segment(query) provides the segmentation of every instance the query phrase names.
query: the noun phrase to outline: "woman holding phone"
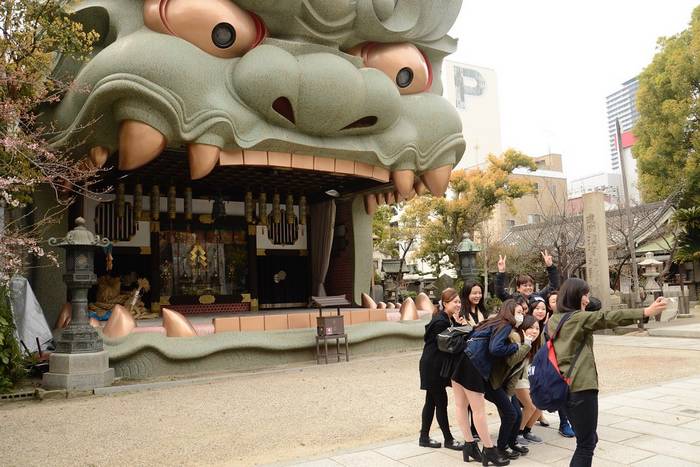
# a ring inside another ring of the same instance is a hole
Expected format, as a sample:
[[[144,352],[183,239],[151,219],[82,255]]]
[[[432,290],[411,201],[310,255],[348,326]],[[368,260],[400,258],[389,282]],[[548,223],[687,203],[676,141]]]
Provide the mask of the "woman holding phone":
[[[585,311],[589,301],[590,287],[583,279],[571,278],[566,280],[559,290],[556,309],[548,323],[549,329],[555,329],[567,313],[571,315],[563,324],[560,332],[553,342],[560,371],[564,374],[568,374],[572,364],[570,390],[566,406],[566,413],[574,430],[576,439],[576,449],[569,464],[573,467],[586,467],[591,466],[593,454],[598,440],[597,433],[598,409],[598,378],[593,349],[593,331],[632,324],[636,321],[662,313],[667,305],[666,299],[660,297],[644,310]]]

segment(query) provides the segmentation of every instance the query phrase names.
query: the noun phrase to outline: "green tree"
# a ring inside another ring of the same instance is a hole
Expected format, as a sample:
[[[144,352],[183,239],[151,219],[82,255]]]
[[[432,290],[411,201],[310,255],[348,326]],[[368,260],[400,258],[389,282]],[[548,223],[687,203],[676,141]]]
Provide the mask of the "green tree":
[[[637,157],[640,186],[645,201],[655,201],[670,197],[679,211],[675,222],[683,233],[675,259],[684,261],[697,256],[700,252],[700,230],[695,211],[684,211],[700,204],[700,7],[695,7],[688,28],[675,36],[658,39],[658,51],[653,60],[641,74],[637,102],[640,117],[634,129],[637,140],[632,152]]]
[[[23,213],[15,222],[5,218],[4,209],[0,211],[0,364],[0,389],[5,389],[13,384],[21,373],[21,364],[13,335],[13,323],[7,307],[7,283],[14,274],[22,272],[27,266],[27,259],[49,256],[41,246],[43,228],[62,214],[77,194],[86,194],[97,170],[86,163],[76,163],[68,152],[52,147],[48,142],[52,136],[50,128],[42,127],[37,121],[40,106],[57,102],[71,83],[71,79],[51,76],[51,71],[59,56],[80,60],[89,54],[98,36],[94,31],[84,31],[82,25],[70,19],[69,0],[10,0],[0,2],[0,207],[21,209]],[[32,194],[39,186],[48,186],[55,192],[58,208],[51,211],[42,220],[29,224],[24,221],[32,217]]]
[[[373,217],[373,223],[372,225],[374,250],[382,253],[390,257],[394,257],[398,255],[398,239],[395,225],[391,225],[391,221],[395,214],[393,206],[383,205],[378,207]]]
[[[532,170],[537,169],[531,157],[510,148],[498,157],[490,155],[487,169],[458,170],[452,171],[447,198],[427,196],[421,197],[409,202],[401,216],[400,224],[411,226],[410,237],[420,239],[415,255],[429,263],[437,274],[442,266],[458,264],[458,258],[456,249],[465,231],[473,237],[479,225],[490,218],[496,205],[501,202],[512,204],[513,200],[534,192],[534,186],[528,182],[513,177],[513,170],[522,167]]]
[[[690,208],[680,209],[674,214],[674,221],[679,228],[680,232],[678,240],[678,249],[674,256],[679,261],[688,262],[700,260],[700,207],[695,206]]]
[[[693,11],[689,28],[674,36],[658,40],[658,51],[653,60],[643,71],[639,79],[640,85],[637,97],[637,105],[640,117],[634,129],[637,140],[632,152],[637,160],[640,179],[640,187],[645,201],[656,201],[678,194],[683,208],[697,203],[700,192],[700,76],[700,6]]]

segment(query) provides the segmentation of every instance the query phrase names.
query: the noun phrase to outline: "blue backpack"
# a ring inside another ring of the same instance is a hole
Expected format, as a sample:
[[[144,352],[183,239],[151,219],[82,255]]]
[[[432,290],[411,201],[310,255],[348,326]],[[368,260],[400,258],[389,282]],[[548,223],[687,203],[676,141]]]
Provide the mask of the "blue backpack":
[[[493,359],[489,351],[489,344],[493,329],[492,325],[474,330],[467,341],[464,351],[476,369],[484,379],[488,379],[491,373]]]
[[[571,381],[570,377],[574,366],[583,348],[583,342],[572,360],[567,376],[562,374],[559,367],[553,343],[565,322],[571,317],[572,313],[566,313],[559,323],[554,333],[543,347],[538,350],[533,359],[528,372],[528,377],[530,385],[530,395],[533,403],[539,409],[553,412],[563,407],[567,400]]]

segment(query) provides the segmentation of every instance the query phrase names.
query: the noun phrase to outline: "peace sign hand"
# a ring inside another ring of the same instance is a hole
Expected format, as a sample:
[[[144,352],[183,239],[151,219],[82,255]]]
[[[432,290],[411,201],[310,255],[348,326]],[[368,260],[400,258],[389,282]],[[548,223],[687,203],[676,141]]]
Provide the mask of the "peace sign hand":
[[[506,258],[505,254],[504,256],[499,255],[499,259],[497,264],[498,268],[498,272],[503,273],[505,273],[506,269]]]
[[[553,260],[552,255],[550,255],[546,249],[541,253],[541,254],[545,263],[546,267],[551,267],[553,264]]]

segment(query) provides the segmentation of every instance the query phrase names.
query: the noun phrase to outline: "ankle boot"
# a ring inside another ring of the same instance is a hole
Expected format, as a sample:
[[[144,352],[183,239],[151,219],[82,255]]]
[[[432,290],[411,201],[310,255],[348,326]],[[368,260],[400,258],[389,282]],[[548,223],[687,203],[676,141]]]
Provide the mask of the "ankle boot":
[[[490,463],[496,466],[504,466],[509,465],[510,461],[506,458],[502,457],[496,446],[489,448],[484,447],[482,454],[482,465],[487,467]]]
[[[483,457],[478,445],[476,441],[470,442],[465,442],[463,450],[463,458],[464,462],[470,462],[470,458],[472,458],[478,462],[482,462]]]
[[[420,436],[419,439],[419,446],[423,447],[434,448],[439,448],[441,447],[441,443],[428,437]]]

